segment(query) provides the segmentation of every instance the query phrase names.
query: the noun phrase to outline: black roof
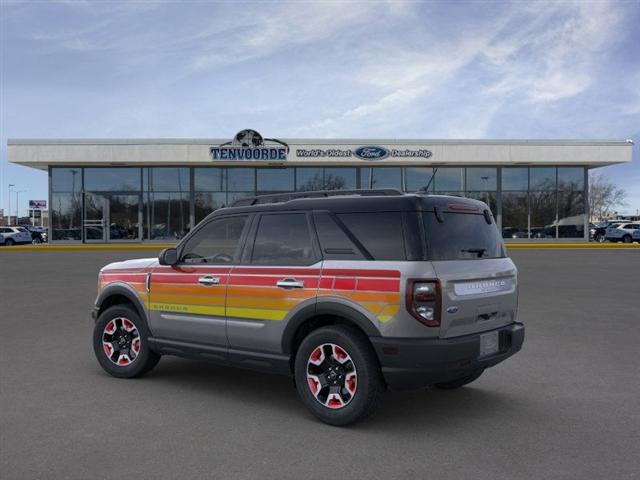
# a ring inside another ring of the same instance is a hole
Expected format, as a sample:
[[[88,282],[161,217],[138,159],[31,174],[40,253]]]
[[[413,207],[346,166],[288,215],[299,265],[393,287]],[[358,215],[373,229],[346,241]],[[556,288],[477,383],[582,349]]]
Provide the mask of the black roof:
[[[286,194],[252,197],[241,203],[254,203],[250,205],[234,205],[216,210],[210,215],[214,216],[233,213],[247,213],[271,211],[295,211],[326,210],[338,213],[355,212],[406,211],[433,211],[436,207],[442,211],[465,211],[481,213],[488,208],[486,204],[477,200],[462,197],[443,195],[405,194],[396,190],[385,190],[377,195],[370,190],[360,191],[353,190],[347,193],[343,191],[334,192],[310,192],[314,195],[293,195],[289,200]],[[258,203],[260,198],[271,200],[279,196],[284,200],[267,203]],[[318,195],[324,193],[323,197]]]

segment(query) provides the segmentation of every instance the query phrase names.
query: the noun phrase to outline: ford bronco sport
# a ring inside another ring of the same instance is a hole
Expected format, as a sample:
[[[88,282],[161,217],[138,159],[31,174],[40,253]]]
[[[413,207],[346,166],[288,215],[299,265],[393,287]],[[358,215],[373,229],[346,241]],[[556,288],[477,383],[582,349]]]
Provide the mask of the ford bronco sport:
[[[334,425],[350,424],[372,412],[386,388],[405,389],[426,387],[457,388],[476,380],[482,373],[520,350],[524,337],[524,326],[516,321],[518,272],[506,253],[489,207],[477,200],[448,196],[405,194],[392,190],[305,193],[254,197],[214,211],[173,248],[165,249],[157,259],[130,260],[107,265],[99,273],[99,293],[95,303],[93,345],[99,364],[114,377],[137,377],[151,370],[165,353],[291,375],[304,405],[321,420]]]

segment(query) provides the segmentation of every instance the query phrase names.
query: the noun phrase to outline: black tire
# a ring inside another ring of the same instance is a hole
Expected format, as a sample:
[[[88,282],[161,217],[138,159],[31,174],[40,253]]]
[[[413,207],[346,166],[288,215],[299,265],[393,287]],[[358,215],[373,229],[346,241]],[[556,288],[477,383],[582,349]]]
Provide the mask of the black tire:
[[[622,239],[623,243],[630,243],[632,242],[632,238],[631,235],[627,235],[629,234],[625,235],[624,235]]]
[[[602,234],[597,234],[594,239],[595,241],[599,243],[603,243],[605,240],[605,236]]]
[[[32,240],[32,244],[37,245],[42,243],[42,240],[39,238],[37,237]]]
[[[474,381],[480,377],[484,371],[483,369],[449,382],[438,383],[438,384],[433,385],[437,388],[446,390],[455,389],[459,388],[470,383]]]
[[[5,240],[5,245],[8,246],[13,246],[15,243],[16,242],[12,239],[10,238]]]
[[[384,384],[380,368],[375,353],[365,336],[354,328],[343,325],[334,325],[320,328],[309,333],[300,344],[295,360],[295,377],[297,390],[303,402],[313,415],[325,423],[336,426],[344,426],[360,420],[371,414],[379,404],[384,388]],[[313,393],[307,377],[307,371],[312,353],[320,346],[327,344],[336,345],[346,352],[356,371],[356,386],[353,394],[344,406],[333,409],[323,404]]]
[[[132,378],[141,376],[148,372],[157,365],[160,359],[160,355],[150,350],[148,340],[150,333],[146,324],[134,308],[127,305],[116,305],[106,309],[98,318],[95,324],[93,334],[93,340],[94,352],[99,363],[106,372],[115,377],[122,378]],[[139,335],[140,341],[139,351],[134,359],[129,364],[122,366],[115,363],[109,357],[103,346],[103,337],[107,324],[115,319],[126,319],[134,325]]]

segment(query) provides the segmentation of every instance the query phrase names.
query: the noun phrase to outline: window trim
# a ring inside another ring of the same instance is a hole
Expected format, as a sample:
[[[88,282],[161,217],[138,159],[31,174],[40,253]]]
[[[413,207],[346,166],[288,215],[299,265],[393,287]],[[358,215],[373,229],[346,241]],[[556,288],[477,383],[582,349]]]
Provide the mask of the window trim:
[[[239,265],[270,266],[294,266],[299,267],[310,266],[322,261],[322,256],[315,229],[311,216],[312,212],[308,211],[292,210],[294,211],[260,212],[256,213],[251,223],[251,227],[246,237],[242,254],[240,258]],[[304,215],[312,246],[313,257],[309,263],[295,265],[286,263],[258,264],[252,263],[252,259],[258,228],[260,224],[260,220],[265,216],[284,215],[291,215],[293,214]]]
[[[246,213],[237,213],[239,214],[222,215],[214,217],[207,221],[202,221],[198,226],[182,239],[176,247],[178,261],[175,266],[184,266],[184,265],[192,267],[197,266],[231,266],[238,265],[243,251],[249,228],[251,227],[254,214]],[[201,231],[213,222],[225,220],[238,217],[246,217],[246,221],[239,239],[239,247],[236,252],[231,263],[225,264],[212,263],[200,264],[188,263],[182,262],[183,253],[189,241]]]

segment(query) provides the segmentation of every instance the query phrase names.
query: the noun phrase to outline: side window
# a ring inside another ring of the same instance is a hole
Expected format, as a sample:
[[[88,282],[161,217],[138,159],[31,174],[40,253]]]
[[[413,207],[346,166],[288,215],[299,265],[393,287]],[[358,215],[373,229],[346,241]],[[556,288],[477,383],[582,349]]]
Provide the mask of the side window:
[[[238,216],[234,217],[223,218],[211,221],[195,233],[187,242],[181,253],[181,262],[189,264],[232,264],[240,247],[240,238],[247,221],[247,216]]]
[[[316,212],[314,215],[314,221],[319,239],[322,252],[323,258],[329,260],[365,260],[366,258],[341,227],[336,222],[328,212]]]
[[[405,244],[403,235],[402,214],[398,212],[368,212],[366,213],[358,213],[338,214],[337,216],[371,255],[376,260],[406,260]]]
[[[309,228],[306,214],[302,213],[292,214],[266,214],[261,216],[257,229],[250,263],[258,265],[310,265],[316,261],[311,234]]]

